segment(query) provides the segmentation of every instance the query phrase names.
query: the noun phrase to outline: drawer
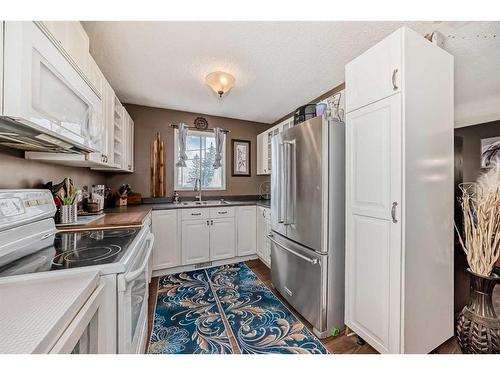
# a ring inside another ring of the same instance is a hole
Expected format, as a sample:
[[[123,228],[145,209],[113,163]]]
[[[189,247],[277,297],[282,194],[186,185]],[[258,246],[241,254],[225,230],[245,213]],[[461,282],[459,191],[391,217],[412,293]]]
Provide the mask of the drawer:
[[[298,312],[317,329],[321,331],[325,329],[321,325],[323,285],[323,275],[326,270],[323,267],[326,263],[327,256],[322,256],[281,236],[276,234],[270,242],[271,250],[271,276],[273,285]],[[266,248],[263,255],[265,261],[268,261],[269,254],[266,253]]]
[[[235,216],[235,212],[234,207],[211,207],[210,210],[210,218],[227,217],[233,217]]]
[[[190,220],[203,219],[207,219],[209,218],[209,214],[210,212],[208,208],[193,208],[189,209],[182,209],[182,214],[181,216],[182,220]]]

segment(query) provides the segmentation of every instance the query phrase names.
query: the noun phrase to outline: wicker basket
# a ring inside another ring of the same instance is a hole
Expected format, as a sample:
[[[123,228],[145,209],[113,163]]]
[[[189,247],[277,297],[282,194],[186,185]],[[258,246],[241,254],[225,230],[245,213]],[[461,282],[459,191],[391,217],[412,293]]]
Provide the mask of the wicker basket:
[[[500,282],[500,278],[496,273],[490,277],[483,277],[472,272],[468,269],[470,276],[470,295],[468,305],[464,307],[458,318],[457,327],[457,336],[459,345],[464,353],[473,354],[496,354],[500,353],[500,322],[495,313],[492,301],[492,295],[495,285]]]

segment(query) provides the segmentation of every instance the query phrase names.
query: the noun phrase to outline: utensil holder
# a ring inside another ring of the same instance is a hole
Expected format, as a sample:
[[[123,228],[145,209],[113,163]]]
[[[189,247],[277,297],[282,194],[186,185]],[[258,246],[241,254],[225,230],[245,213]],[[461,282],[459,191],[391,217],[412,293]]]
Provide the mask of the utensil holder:
[[[61,205],[59,211],[59,220],[60,224],[67,224],[72,223],[77,221],[77,209],[76,205]]]

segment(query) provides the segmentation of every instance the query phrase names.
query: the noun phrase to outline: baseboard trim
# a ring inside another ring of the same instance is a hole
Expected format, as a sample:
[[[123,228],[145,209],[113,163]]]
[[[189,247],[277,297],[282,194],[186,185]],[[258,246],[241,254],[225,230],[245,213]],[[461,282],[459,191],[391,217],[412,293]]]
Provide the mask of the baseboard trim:
[[[153,270],[153,277],[165,276],[167,275],[190,271],[203,269],[218,266],[235,263],[242,262],[250,260],[258,259],[257,253],[250,255],[230,258],[221,260],[213,261],[205,267],[197,267],[196,264],[180,266],[165,269]]]

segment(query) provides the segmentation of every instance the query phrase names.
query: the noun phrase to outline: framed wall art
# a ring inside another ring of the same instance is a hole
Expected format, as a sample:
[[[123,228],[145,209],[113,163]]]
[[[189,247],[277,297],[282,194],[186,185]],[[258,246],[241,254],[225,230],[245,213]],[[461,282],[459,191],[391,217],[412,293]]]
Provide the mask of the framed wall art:
[[[240,140],[232,139],[232,176],[237,177],[237,176],[248,177],[251,175],[251,142],[246,140]]]
[[[500,137],[493,137],[491,138],[487,138],[481,139],[481,168],[491,168],[493,163],[495,159],[500,158]]]

